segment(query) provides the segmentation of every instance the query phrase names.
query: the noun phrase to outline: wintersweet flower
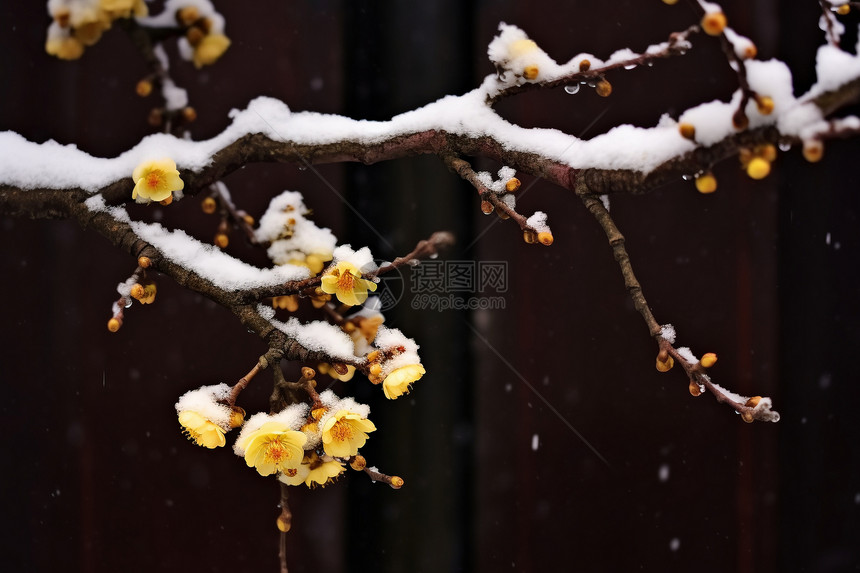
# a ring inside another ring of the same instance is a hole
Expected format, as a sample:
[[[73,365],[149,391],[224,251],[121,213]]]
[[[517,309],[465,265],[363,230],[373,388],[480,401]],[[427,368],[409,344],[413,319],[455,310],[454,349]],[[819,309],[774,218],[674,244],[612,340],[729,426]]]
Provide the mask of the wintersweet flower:
[[[284,472],[297,469],[303,459],[303,448],[308,438],[303,432],[292,430],[284,423],[277,421],[272,421],[264,424],[258,429],[243,437],[243,444],[236,444],[245,450],[244,457],[249,467],[255,467],[261,475],[266,476],[279,471]]]
[[[172,192],[184,189],[184,183],[180,177],[175,162],[168,158],[143,162],[134,169],[132,177],[135,183],[132,198],[139,202],[162,201],[172,197]]]
[[[291,472],[287,472],[279,474],[279,480],[289,485],[299,485],[303,483],[309,487],[324,486],[332,481],[343,472],[345,468],[342,462],[332,459],[327,456],[321,457],[311,450],[305,457],[299,467]]]
[[[376,430],[375,424],[359,414],[345,409],[339,409],[325,421],[322,427],[322,442],[325,453],[333,457],[346,458],[357,454],[359,448],[363,447],[368,437],[367,433]]]
[[[200,68],[206,65],[210,65],[216,62],[230,46],[231,42],[224,34],[208,34],[201,39],[199,43],[195,46],[193,54],[193,62],[196,68]]]
[[[328,294],[335,294],[342,303],[353,306],[362,304],[368,298],[368,291],[375,291],[377,286],[374,282],[361,278],[361,273],[355,265],[346,261],[341,261],[321,279],[321,289]]]
[[[389,374],[383,381],[383,389],[385,396],[389,399],[395,399],[405,393],[409,393],[410,385],[422,377],[426,372],[424,368],[421,364],[410,364],[396,369]]]
[[[199,445],[211,449],[224,446],[226,442],[225,437],[225,430],[219,425],[214,423],[196,411],[190,410],[184,410],[179,413],[178,417],[179,421],[188,437]]]

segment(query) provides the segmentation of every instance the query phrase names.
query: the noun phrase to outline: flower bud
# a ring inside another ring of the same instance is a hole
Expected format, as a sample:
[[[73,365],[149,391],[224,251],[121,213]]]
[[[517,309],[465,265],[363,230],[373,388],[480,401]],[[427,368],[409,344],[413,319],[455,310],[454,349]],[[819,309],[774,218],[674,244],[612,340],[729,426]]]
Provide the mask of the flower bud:
[[[136,85],[136,93],[141,97],[146,97],[152,93],[153,85],[151,81],[147,79],[144,79],[139,81]]]
[[[362,471],[366,467],[367,463],[365,458],[361,455],[356,455],[350,462],[350,467],[354,470],[358,471]]]
[[[405,484],[404,479],[398,476],[392,476],[391,478],[391,482],[390,484],[393,489],[400,489]]]
[[[771,165],[767,160],[761,157],[753,157],[747,166],[746,171],[749,177],[756,180],[760,180],[766,177],[770,173]]]
[[[200,44],[203,39],[206,35],[204,31],[197,27],[189,27],[186,33],[186,38],[192,46],[196,46]]]
[[[528,229],[523,231],[523,237],[524,241],[528,244],[534,244],[537,240],[537,234],[533,231]]]
[[[226,248],[229,244],[229,238],[226,234],[222,233],[217,233],[214,239],[214,244],[222,249]]]
[[[758,110],[761,115],[769,115],[774,111],[775,104],[772,98],[768,96],[761,96],[756,93],[755,99]]]
[[[695,397],[700,396],[702,392],[701,386],[695,382],[691,380],[688,387],[690,394]]]
[[[130,294],[134,299],[140,300],[145,297],[146,293],[145,292],[145,287],[139,283],[135,283],[130,290]]]
[[[200,18],[199,10],[194,5],[188,5],[176,11],[176,21],[183,27],[189,27]]]
[[[321,408],[316,408],[311,411],[311,414],[312,418],[318,421],[327,411],[329,409],[325,407],[319,407]]]
[[[534,65],[530,65],[525,67],[523,71],[523,77],[528,80],[534,80],[538,77],[539,73],[538,67]]]
[[[842,4],[836,9],[836,13],[840,15],[846,15],[850,13],[851,9],[851,8],[850,4]]]
[[[714,192],[717,188],[717,180],[711,172],[706,172],[696,177],[695,182],[696,188],[700,193],[707,194]]]
[[[306,379],[311,379],[315,377],[315,372],[312,368],[308,367],[302,367],[301,372],[302,377]]]
[[[754,408],[759,404],[762,398],[761,396],[754,396],[749,398],[745,404],[745,406],[749,407]]]
[[[194,107],[189,106],[185,106],[187,107],[182,108],[181,113],[182,117],[185,122],[190,123],[196,120],[197,116],[197,113]]]
[[[703,367],[708,368],[712,367],[717,361],[717,355],[714,353],[707,353],[701,358],[700,362]]]
[[[610,82],[605,79],[601,79],[596,85],[595,88],[597,94],[602,97],[608,97],[612,92],[612,86]]]
[[[695,139],[695,128],[692,124],[686,123],[680,123],[678,127],[680,135],[686,139],[693,140]]]
[[[748,412],[744,412],[740,414],[744,422],[748,423],[752,423],[754,421],[754,417],[752,413]]]
[[[283,512],[277,519],[276,523],[278,530],[282,532],[282,533],[286,533],[290,530],[291,526],[291,521]]]
[[[721,34],[727,25],[727,20],[725,14],[721,12],[710,12],[705,14],[701,21],[701,27],[706,34],[713,36],[717,36]]]
[[[241,426],[244,422],[246,411],[240,407],[234,406],[231,409],[231,413],[229,421],[230,428],[236,428]]]
[[[122,322],[119,318],[115,317],[108,319],[107,327],[110,332],[117,332],[121,328]]]
[[[493,204],[488,201],[482,201],[481,205],[481,209],[483,213],[487,215],[491,214],[494,210],[494,208]]]
[[[214,198],[210,196],[211,197],[206,197],[202,200],[201,204],[201,208],[205,214],[212,214],[216,211],[217,207],[217,202]]]
[[[553,244],[554,238],[550,232],[546,231],[542,231],[537,234],[537,240],[545,246],[549,246]]]
[[[591,61],[587,59],[583,59],[579,64],[579,70],[580,72],[584,72],[590,69],[591,65]]]
[[[506,182],[505,187],[506,191],[511,193],[515,192],[519,189],[521,185],[521,181],[517,178],[513,177]]]
[[[658,356],[658,358],[656,361],[656,369],[660,372],[666,372],[670,370],[674,365],[674,361],[671,356],[667,356],[667,358],[665,361],[661,361]]]
[[[145,256],[140,256],[137,261],[139,266],[144,269],[149,268],[152,264],[152,262],[150,258]]]
[[[823,156],[823,143],[819,140],[806,140],[803,142],[802,155],[808,161],[814,163],[820,161]]]
[[[331,364],[336,373],[340,375],[345,375],[348,373],[348,369],[347,365],[343,363],[338,363],[336,362]]]

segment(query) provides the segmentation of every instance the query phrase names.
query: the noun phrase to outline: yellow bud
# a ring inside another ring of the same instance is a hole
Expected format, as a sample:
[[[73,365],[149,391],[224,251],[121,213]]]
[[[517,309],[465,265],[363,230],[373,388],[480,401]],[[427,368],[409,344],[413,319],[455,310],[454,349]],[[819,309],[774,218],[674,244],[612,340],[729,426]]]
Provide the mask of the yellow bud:
[[[759,156],[763,158],[769,162],[775,161],[777,157],[777,151],[776,147],[772,144],[768,143],[755,147],[754,154]]]
[[[141,97],[146,97],[152,93],[153,85],[151,81],[147,79],[144,79],[139,81],[136,85],[136,93]]]
[[[277,519],[276,523],[278,530],[284,533],[288,532],[291,527],[291,520],[287,518],[283,513]]]
[[[513,177],[506,182],[505,187],[506,191],[512,193],[517,191],[521,187],[521,183],[519,179],[515,177]]]
[[[107,322],[107,327],[110,332],[117,332],[121,328],[122,322],[119,318],[113,317]]]
[[[160,127],[163,122],[163,117],[164,113],[162,108],[154,108],[148,113],[147,121],[151,126],[156,127]]]
[[[328,409],[324,407],[319,407],[321,408],[316,408],[311,411],[311,414],[312,418],[318,421],[325,414]]]
[[[142,256],[138,258],[138,266],[145,269],[150,267],[152,264],[152,262],[150,258],[145,256]]]
[[[844,4],[839,6],[836,10],[837,14],[841,15],[845,15],[849,14],[851,10],[851,6],[848,4]]]
[[[371,365],[369,369],[369,373],[374,376],[380,376],[382,372],[382,367],[379,363],[375,363]]]
[[[775,104],[772,98],[768,96],[760,96],[756,94],[755,99],[758,110],[760,114],[765,115],[769,115],[774,111]]]
[[[680,135],[685,138],[691,140],[695,140],[695,128],[692,124],[686,123],[680,123],[678,127]]]
[[[525,67],[523,71],[523,77],[528,80],[533,80],[537,78],[539,74],[539,70],[537,66],[533,65]]]
[[[356,455],[350,463],[350,467],[356,471],[360,471],[364,469],[367,465],[366,460],[362,455]]]
[[[535,232],[527,229],[523,231],[523,237],[524,241],[528,244],[534,244],[537,240],[537,236]]]
[[[735,129],[739,130],[743,130],[747,128],[749,124],[749,119],[743,109],[739,109],[732,115],[732,122]]]
[[[591,64],[590,60],[586,59],[583,59],[579,64],[579,69],[581,73],[590,69]]]
[[[254,217],[248,214],[244,214],[242,217],[243,220],[247,225],[252,226],[256,223]],[[311,257],[309,255],[308,259],[310,260]]]
[[[597,94],[602,97],[608,97],[612,92],[612,87],[611,83],[604,79],[602,79],[596,84],[595,89]]]
[[[171,194],[170,196],[165,199],[160,201],[160,204],[164,206],[170,205],[173,201],[173,195]]]
[[[343,330],[348,333],[354,332],[357,328],[355,324],[352,322],[346,322],[342,327]]]
[[[488,201],[482,201],[481,205],[481,209],[484,214],[491,214],[494,210],[494,208],[493,204]]]
[[[197,112],[193,107],[187,106],[182,109],[181,114],[184,121],[188,123],[195,121],[197,117]]]
[[[674,365],[674,361],[671,356],[667,356],[665,361],[660,360],[659,355],[656,362],[656,369],[660,372],[666,372],[670,370]]]
[[[196,46],[200,44],[206,35],[204,31],[199,28],[195,27],[189,27],[186,33],[186,38],[192,46]]]
[[[700,362],[703,367],[708,368],[712,367],[717,361],[717,355],[714,353],[707,353],[701,358]]]
[[[700,193],[707,194],[714,192],[717,188],[717,180],[711,172],[706,172],[696,177],[695,184],[697,189]]]
[[[301,372],[302,377],[306,379],[311,379],[315,377],[315,372],[312,368],[308,367],[302,367]]]
[[[222,233],[217,233],[214,239],[214,244],[222,249],[226,248],[229,244],[229,238],[226,234]]]
[[[748,423],[752,423],[754,421],[754,417],[751,413],[747,412],[742,412],[741,416],[744,422]]]
[[[342,376],[342,375],[346,375],[348,372],[348,368],[346,364],[340,363],[334,362],[336,363],[332,363],[332,367],[335,371],[338,374]]]
[[[721,34],[725,28],[727,23],[726,16],[721,12],[710,12],[705,14],[701,21],[701,27],[706,34],[713,36],[717,36]]]
[[[695,397],[700,396],[702,393],[701,387],[695,382],[691,380],[688,387],[690,394]]]
[[[390,484],[393,489],[400,489],[405,484],[404,479],[398,476],[392,476],[391,479],[391,484]]]
[[[179,24],[184,27],[189,27],[200,18],[199,10],[193,4],[179,9],[176,13],[176,19]]]
[[[554,239],[552,234],[548,231],[544,231],[537,234],[537,240],[545,246],[549,246],[553,244]]]
[[[132,286],[130,291],[130,295],[135,299],[140,300],[146,296],[145,287],[138,283]]]
[[[753,396],[748,399],[744,405],[748,407],[755,408],[760,402],[762,398],[761,396]]]
[[[239,427],[243,424],[246,413],[241,407],[234,406],[231,410],[231,416],[230,414],[229,424],[231,428],[235,428]]]
[[[750,43],[745,46],[741,55],[743,59],[754,59],[757,55],[757,48],[754,44]]]
[[[808,161],[814,163],[820,161],[823,156],[823,143],[819,140],[807,140],[803,142],[802,155]]]
[[[746,171],[749,177],[756,180],[760,180],[766,177],[770,173],[771,165],[769,161],[761,157],[753,157],[747,166]]]
[[[205,197],[201,203],[201,207],[204,213],[208,214],[212,214],[216,211],[217,207],[217,201],[212,197]]]

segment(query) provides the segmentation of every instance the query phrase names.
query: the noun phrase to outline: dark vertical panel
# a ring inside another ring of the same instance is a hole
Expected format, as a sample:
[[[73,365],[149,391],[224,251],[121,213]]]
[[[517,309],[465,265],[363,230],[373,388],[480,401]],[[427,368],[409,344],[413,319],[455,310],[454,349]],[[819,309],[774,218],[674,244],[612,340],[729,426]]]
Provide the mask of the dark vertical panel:
[[[350,551],[365,556],[350,563],[354,570],[471,571],[472,487],[471,365],[465,311],[410,310],[419,293],[412,289],[409,271],[401,273],[406,289],[396,307],[386,314],[386,324],[401,329],[420,344],[422,360],[428,373],[408,396],[389,403],[376,392],[368,392],[380,430],[367,454],[370,462],[405,478],[408,486],[397,492],[355,480],[350,483],[354,510],[364,523],[351,531]],[[429,3],[377,2],[349,2],[344,4],[346,69],[345,99],[348,116],[365,119],[384,120],[442,97],[471,90],[471,13],[469,2],[445,1]],[[377,256],[389,260],[410,251],[417,242],[440,230],[451,230],[462,244],[469,236],[471,192],[435,158],[425,157],[372,166],[350,166],[348,202],[361,216],[347,210],[351,231],[348,237],[354,247],[369,245]],[[464,259],[459,246],[443,254],[447,260]]]

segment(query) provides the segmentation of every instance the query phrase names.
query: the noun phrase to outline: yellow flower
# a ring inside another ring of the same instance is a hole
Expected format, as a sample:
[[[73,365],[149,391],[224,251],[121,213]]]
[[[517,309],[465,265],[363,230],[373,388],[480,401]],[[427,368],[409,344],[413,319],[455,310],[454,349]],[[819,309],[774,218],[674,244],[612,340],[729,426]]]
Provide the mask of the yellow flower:
[[[199,445],[212,449],[224,446],[226,442],[224,429],[209,420],[197,412],[190,410],[185,410],[179,413],[178,419],[188,437]]]
[[[289,485],[299,485],[303,483],[309,487],[314,487],[319,485],[324,487],[345,470],[344,466],[342,462],[332,459],[324,459],[312,451],[307,453],[300,466],[294,470],[280,474],[279,480]]]
[[[368,298],[368,290],[375,291],[377,286],[374,282],[361,278],[361,273],[355,265],[346,261],[341,261],[321,279],[321,289],[328,294],[335,294],[342,303],[352,306],[361,304]]]
[[[383,389],[385,396],[389,399],[395,399],[405,393],[409,392],[409,388],[411,384],[421,378],[426,372],[424,368],[421,364],[411,364],[396,369],[387,376],[383,382]]]
[[[137,200],[139,195],[143,200],[154,201],[162,201],[172,196],[172,192],[184,189],[184,183],[180,177],[175,162],[168,158],[143,162],[135,168],[132,177],[135,183],[132,198]]]
[[[300,465],[303,455],[303,447],[307,440],[307,436],[299,431],[292,430],[285,424],[276,421],[272,421],[264,424],[257,430],[249,434],[246,438],[245,452],[244,456],[248,467],[255,467],[260,474],[266,476],[279,471],[283,472],[296,469]]]
[[[198,69],[205,65],[210,65],[216,62],[220,58],[230,45],[231,41],[224,34],[210,34],[203,37],[194,49],[193,56],[193,63]]]
[[[335,414],[328,418],[322,428],[322,440],[325,453],[333,457],[346,458],[356,454],[359,448],[363,447],[368,437],[366,433],[375,431],[376,427],[373,423],[360,415],[345,409],[340,409]]]

